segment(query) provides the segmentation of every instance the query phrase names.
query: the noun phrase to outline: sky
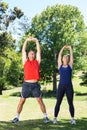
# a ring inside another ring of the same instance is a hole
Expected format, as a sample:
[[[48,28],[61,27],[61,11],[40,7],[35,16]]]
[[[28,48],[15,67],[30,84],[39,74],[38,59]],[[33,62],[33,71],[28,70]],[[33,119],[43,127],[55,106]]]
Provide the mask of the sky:
[[[49,5],[51,6],[56,4],[60,4],[69,5],[69,4],[75,6],[77,6],[81,12],[84,17],[85,24],[87,25],[87,0],[1,0],[6,2],[8,3],[10,8],[14,8],[12,7],[17,6],[22,9],[26,16],[27,16],[31,19],[33,17],[37,14],[39,14]]]

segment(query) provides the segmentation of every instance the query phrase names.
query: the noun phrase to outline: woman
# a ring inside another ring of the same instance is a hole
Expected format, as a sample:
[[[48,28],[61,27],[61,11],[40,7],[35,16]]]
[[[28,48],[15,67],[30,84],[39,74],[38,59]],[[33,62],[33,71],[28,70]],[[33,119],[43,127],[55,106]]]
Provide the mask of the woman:
[[[57,100],[54,112],[54,119],[53,123],[55,124],[59,123],[57,121],[57,117],[59,112],[61,103],[65,93],[66,93],[67,100],[69,105],[69,109],[71,116],[71,124],[76,124],[76,123],[74,119],[74,110],[73,101],[73,97],[74,91],[73,93],[72,78],[71,80],[72,74],[73,58],[73,54],[71,46],[65,46],[60,50],[58,58],[58,68],[60,76],[59,87],[58,85],[57,96]],[[70,53],[70,61],[69,58],[67,55],[64,55],[62,58],[62,54],[64,50],[65,49],[69,49]]]

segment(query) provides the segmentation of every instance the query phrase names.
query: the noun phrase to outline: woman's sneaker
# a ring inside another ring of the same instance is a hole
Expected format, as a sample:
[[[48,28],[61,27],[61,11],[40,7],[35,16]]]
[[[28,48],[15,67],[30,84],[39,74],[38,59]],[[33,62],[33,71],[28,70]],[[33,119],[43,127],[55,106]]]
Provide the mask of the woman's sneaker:
[[[13,119],[12,122],[13,123],[18,123],[19,121],[19,119],[17,117]]]
[[[56,118],[55,119],[54,117],[53,124],[58,124],[58,122]]]
[[[71,119],[70,123],[72,124],[76,124],[76,123],[75,119]]]

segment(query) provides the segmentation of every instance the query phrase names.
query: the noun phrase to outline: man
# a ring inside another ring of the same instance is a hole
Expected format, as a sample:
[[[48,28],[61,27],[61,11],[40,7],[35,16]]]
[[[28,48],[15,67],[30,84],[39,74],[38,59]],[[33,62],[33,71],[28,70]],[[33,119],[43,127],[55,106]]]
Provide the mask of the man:
[[[72,124],[76,124],[75,120],[74,119],[74,110],[73,99],[73,95],[74,91],[73,93],[72,77],[72,73],[73,59],[73,54],[71,46],[65,46],[60,50],[58,58],[58,66],[60,77],[60,79],[57,92],[57,101],[55,106],[54,115],[54,119],[53,123],[56,124],[57,124],[57,118],[60,108],[61,103],[65,93],[66,93],[67,99],[69,106],[69,110],[71,115],[71,119],[70,123]],[[64,49],[68,49],[70,52],[70,61],[69,58],[67,55],[64,55],[62,58],[62,53]]]
[[[37,39],[33,37],[30,37],[26,39],[23,45],[22,52],[22,58],[24,69],[24,82],[22,86],[22,89],[20,101],[18,105],[16,117],[12,120],[13,123],[17,123],[19,121],[19,117],[23,107],[24,102],[25,104],[26,97],[27,99],[30,95],[31,94],[35,97],[39,104],[42,111],[44,115],[44,122],[47,123],[49,122],[49,120],[47,116],[46,109],[42,99],[41,96],[42,95],[40,90],[40,86],[38,82],[39,79],[40,81],[40,68],[41,56],[41,52],[39,43]],[[36,43],[36,46],[37,52],[35,56],[35,52],[32,50],[31,49],[28,53],[28,58],[26,52],[26,47],[29,41],[30,42],[32,41]]]

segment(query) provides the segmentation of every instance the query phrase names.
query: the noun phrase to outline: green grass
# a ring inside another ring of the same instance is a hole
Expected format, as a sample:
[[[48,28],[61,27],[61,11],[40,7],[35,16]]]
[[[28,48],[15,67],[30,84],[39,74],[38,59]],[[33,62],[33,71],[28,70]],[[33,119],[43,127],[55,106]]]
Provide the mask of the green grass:
[[[86,126],[87,122],[87,119],[83,118],[82,119],[78,119],[77,122],[77,124],[72,126],[68,123],[70,121],[68,120],[67,120],[62,119],[64,120],[60,121],[58,125],[53,125],[53,123],[51,122],[48,124],[43,124],[43,120],[42,119],[28,120],[21,121],[17,124],[11,124],[10,122],[6,122],[4,121],[0,122],[0,130],[86,130],[87,128],[87,124]]]
[[[75,93],[74,101],[75,111],[75,116],[77,124],[72,126],[69,122],[70,121],[70,117],[68,105],[66,99],[66,97],[64,97],[64,99],[61,105],[61,107],[59,115],[59,124],[57,125],[53,125],[52,121],[53,119],[54,108],[56,101],[55,97],[49,98],[43,98],[45,104],[47,109],[47,112],[51,121],[49,124],[44,124],[43,121],[43,115],[37,102],[36,99],[33,98],[27,99],[24,105],[23,110],[20,117],[20,122],[17,124],[15,124],[11,123],[11,121],[14,117],[16,113],[16,109],[20,98],[18,97],[8,96],[16,92],[20,92],[21,91],[21,87],[17,88],[11,90],[3,91],[3,96],[0,96],[0,130],[49,130],[47,129],[52,130],[87,130],[87,95],[83,95],[86,93],[87,93],[87,87],[80,86],[79,84],[81,81],[81,79],[75,77],[73,80],[74,87]],[[47,87],[47,88],[44,86],[42,86],[42,90],[45,88],[48,92],[48,90],[52,90],[52,84],[49,84]],[[79,96],[78,94],[79,92]]]

